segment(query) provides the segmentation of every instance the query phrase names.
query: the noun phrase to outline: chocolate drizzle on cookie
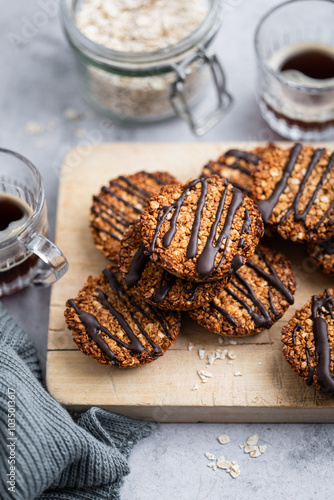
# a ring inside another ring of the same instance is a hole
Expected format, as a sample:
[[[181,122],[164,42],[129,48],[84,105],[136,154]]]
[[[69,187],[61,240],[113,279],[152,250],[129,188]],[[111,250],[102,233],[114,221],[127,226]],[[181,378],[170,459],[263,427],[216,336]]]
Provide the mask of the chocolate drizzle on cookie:
[[[329,240],[321,242],[320,245],[321,250],[327,255],[334,255],[334,240],[332,239],[333,240]]]
[[[94,203],[91,209],[91,213],[103,222],[104,226],[100,227],[100,225],[93,221],[90,226],[95,231],[107,234],[112,238],[120,242],[125,229],[136,221],[138,217],[142,212],[146,200],[153,194],[141,187],[131,180],[131,177],[121,176],[116,179],[110,181],[108,187],[104,185],[101,189],[101,196],[93,196]],[[160,186],[168,184],[163,181],[160,175],[142,171],[135,175],[146,177],[157,183],[156,191],[158,191]],[[125,195],[131,196],[132,201],[126,200]],[[115,200],[107,202],[106,199]],[[131,211],[132,215],[127,212]]]
[[[334,396],[334,380],[332,376],[330,368],[331,362],[331,353],[328,335],[328,327],[326,319],[329,315],[334,320],[333,310],[334,310],[333,298],[327,288],[325,291],[324,297],[316,296],[312,296],[312,303],[311,307],[313,324],[313,329],[315,349],[315,360],[317,364],[313,368],[312,373],[313,379],[315,376],[317,382],[324,393],[331,396]]]
[[[235,180],[230,179],[228,175],[222,175],[221,170],[224,169],[229,169],[238,171],[249,176],[251,175],[251,169],[241,164],[238,160],[242,160],[254,166],[256,166],[262,158],[255,154],[235,149],[231,149],[224,154],[223,157],[216,162],[211,161],[205,166],[203,170],[208,170],[211,174],[220,176],[222,178],[227,178],[228,182],[232,184],[235,187],[248,194],[249,190]],[[235,159],[234,163],[230,164],[225,163],[224,158],[232,157],[236,158]]]
[[[97,286],[95,300],[97,300],[116,320],[129,339],[129,343],[114,335],[109,329],[102,325],[94,315],[79,308],[72,299],[68,301],[68,306],[74,308],[88,335],[98,346],[112,364],[116,365],[120,364],[115,354],[100,334],[104,334],[120,346],[128,350],[134,354],[139,355],[146,351],[150,357],[155,358],[163,354],[160,347],[153,341],[143,325],[140,319],[144,317],[151,322],[158,322],[165,336],[171,341],[170,326],[167,315],[162,316],[161,313],[151,306],[146,306],[148,312],[145,311],[134,298],[129,296],[126,290],[121,284],[114,273],[109,269],[104,269],[103,274],[112,291],[125,306],[131,305],[138,313],[133,313],[129,307],[128,310],[131,321],[138,328],[133,328],[121,312],[117,310],[117,303],[110,301],[106,292]],[[153,353],[148,350],[142,343],[138,335],[138,330],[153,349]],[[173,315],[177,318],[179,317],[173,313],[168,313]]]
[[[292,342],[295,346],[296,342],[296,334],[300,331],[304,329],[304,328],[298,321],[294,327],[292,334]]]
[[[182,280],[164,270],[163,269],[161,277],[155,292],[151,300],[158,304],[164,301],[178,280],[182,281],[183,290],[185,294],[189,294],[188,301],[192,301],[195,299],[197,291],[200,285],[198,282],[194,284],[186,280]],[[145,254],[145,249],[143,244],[141,244],[136,253],[130,265],[128,273],[123,277],[128,288],[131,288],[135,286],[141,278],[145,268],[149,261],[149,256]]]
[[[141,244],[134,257],[130,265],[128,273],[124,277],[127,288],[131,288],[136,285],[142,276],[144,270],[146,266],[149,261],[149,256],[145,252],[145,248],[143,244]]]
[[[217,230],[226,202],[227,196],[230,192],[228,188],[228,184],[225,183],[225,188],[221,196],[215,216],[204,248],[197,259],[197,271],[200,279],[205,281],[215,269],[215,261],[224,241],[224,247],[222,255],[216,270],[221,266],[225,256],[235,215],[244,202],[244,194],[239,190],[233,187],[232,190],[232,196],[221,233],[217,236]],[[158,214],[157,223],[150,247],[150,253],[154,252],[158,236],[164,223],[167,219],[167,216],[172,213],[169,222],[169,228],[164,235],[162,239],[163,246],[166,248],[170,245],[177,231],[177,222],[181,208],[189,192],[201,183],[201,192],[197,204],[193,225],[192,224],[190,239],[187,248],[187,258],[192,259],[196,257],[198,250],[198,242],[202,213],[206,200],[210,178],[203,176],[201,178],[190,181],[185,187],[182,193],[179,197],[172,205],[163,207]],[[234,273],[243,263],[242,259],[235,259],[231,266]],[[250,222],[249,212],[245,213],[245,232],[249,231]]]
[[[305,173],[300,183],[297,193],[294,198],[291,205],[285,212],[277,223],[277,227],[281,226],[292,213],[294,221],[306,223],[306,218],[310,211],[316,199],[318,193],[322,187],[326,178],[332,169],[334,162],[334,152],[331,156],[327,165],[313,191],[303,211],[299,212],[298,210],[301,198],[304,192],[309,179],[312,173],[326,151],[325,149],[316,149],[313,154]],[[302,144],[297,143],[292,148],[287,162],[284,168],[282,177],[275,187],[272,193],[268,199],[256,201],[265,223],[268,223],[274,209],[281,195],[287,186],[290,177],[293,171],[303,147]],[[333,206],[333,202],[321,220],[313,229],[313,232],[317,230],[321,224],[329,214]]]
[[[253,320],[256,328],[270,328],[277,319],[279,319],[280,315],[275,306],[272,297],[272,288],[277,289],[290,305],[294,303],[294,299],[293,295],[290,291],[279,278],[273,266],[258,248],[255,252],[261,262],[265,264],[269,271],[269,273],[251,260],[244,265],[255,271],[255,273],[266,281],[269,286],[268,298],[269,302],[269,312],[257,295],[251,284],[240,272],[236,272],[230,282],[236,291],[235,291],[228,286],[223,290],[240,304],[248,313]],[[219,312],[234,326],[236,326],[236,322],[233,317],[223,308],[219,306],[212,301],[211,306]],[[252,307],[243,299],[243,296],[250,300],[252,304]]]

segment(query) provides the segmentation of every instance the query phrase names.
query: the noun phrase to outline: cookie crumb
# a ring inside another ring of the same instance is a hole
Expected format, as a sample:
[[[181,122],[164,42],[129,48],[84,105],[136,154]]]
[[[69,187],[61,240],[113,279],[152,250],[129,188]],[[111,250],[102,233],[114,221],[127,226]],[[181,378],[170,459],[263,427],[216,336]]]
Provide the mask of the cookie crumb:
[[[213,375],[209,372],[202,370],[200,370],[197,372],[200,378],[203,383],[209,382],[208,381],[209,378],[213,378]]]
[[[206,350],[202,348],[198,350],[199,357],[200,359],[204,359],[205,351]]]
[[[220,443],[222,444],[226,444],[230,442],[230,439],[228,435],[226,433],[225,435],[221,435],[217,438]]]
[[[229,342],[230,345],[237,345],[237,341],[233,339],[232,338]]]
[[[234,373],[234,376],[239,377],[237,376],[242,376],[242,373],[239,371],[238,371]]]

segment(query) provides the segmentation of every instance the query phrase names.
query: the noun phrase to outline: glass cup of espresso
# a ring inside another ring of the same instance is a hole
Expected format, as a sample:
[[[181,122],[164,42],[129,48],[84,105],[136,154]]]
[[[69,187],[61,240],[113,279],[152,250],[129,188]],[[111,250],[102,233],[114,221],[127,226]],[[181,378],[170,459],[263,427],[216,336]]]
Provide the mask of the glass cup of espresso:
[[[294,140],[326,140],[334,137],[334,2],[330,0],[292,0],[277,6],[268,12],[259,22],[255,36],[255,47],[257,58],[257,96],[262,115],[272,129],[284,137]]]
[[[47,212],[44,192],[39,172],[26,158],[14,152],[0,148],[0,296],[9,295],[31,284],[37,286],[49,286],[65,274],[68,268],[67,260],[57,246],[47,239],[48,229]]]

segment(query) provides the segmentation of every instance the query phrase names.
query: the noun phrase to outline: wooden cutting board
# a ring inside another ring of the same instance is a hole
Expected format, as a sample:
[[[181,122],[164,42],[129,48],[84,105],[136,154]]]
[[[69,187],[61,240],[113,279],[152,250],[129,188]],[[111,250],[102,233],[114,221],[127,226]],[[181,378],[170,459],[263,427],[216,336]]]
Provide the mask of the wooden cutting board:
[[[52,289],[50,309],[47,368],[47,385],[51,394],[65,406],[74,410],[84,410],[94,404],[124,415],[164,422],[334,422],[334,400],[309,387],[294,374],[282,356],[280,331],[296,310],[302,306],[310,296],[333,284],[330,278],[314,270],[301,246],[274,240],[273,247],[282,249],[293,261],[298,283],[295,303],[280,321],[269,330],[250,338],[238,339],[236,346],[226,339],[223,346],[218,343],[218,336],[202,328],[184,315],[181,333],[173,346],[163,357],[152,363],[139,368],[123,370],[113,367],[101,365],[80,352],[72,340],[71,332],[66,329],[63,313],[66,300],[75,296],[90,274],[97,275],[108,263],[94,246],[88,227],[88,220],[91,198],[110,178],[144,169],[150,171],[167,170],[183,181],[198,175],[203,164],[230,148],[250,148],[254,143],[137,144],[120,143],[80,147],[70,152],[64,161],[60,180],[56,242],[68,258],[70,266],[68,273]],[[198,348],[206,348],[206,355],[218,348],[233,350],[236,356],[232,363],[219,359],[207,369],[214,377],[207,383],[201,383],[196,370],[205,369],[205,360],[199,360]],[[188,351],[189,342],[194,343],[194,348]],[[198,390],[192,390],[195,384],[199,386]],[[240,371],[243,376],[234,376]]]

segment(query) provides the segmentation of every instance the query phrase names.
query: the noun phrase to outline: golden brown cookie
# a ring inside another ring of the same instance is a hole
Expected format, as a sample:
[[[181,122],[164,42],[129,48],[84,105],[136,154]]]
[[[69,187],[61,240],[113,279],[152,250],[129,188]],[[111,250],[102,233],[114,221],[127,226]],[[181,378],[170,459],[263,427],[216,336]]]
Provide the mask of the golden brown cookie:
[[[119,273],[108,267],[99,277],[90,277],[75,299],[68,300],[66,305],[65,316],[68,328],[73,331],[73,338],[81,351],[101,363],[119,366],[123,368],[134,367],[151,362],[158,358],[173,344],[180,330],[180,314],[172,311],[163,313],[142,300],[129,295],[126,286]]]
[[[98,195],[93,197],[93,204],[91,208],[90,225],[93,237],[97,248],[111,261],[117,262],[121,239],[125,229],[138,219],[148,198],[157,192],[163,186],[177,181],[173,176],[166,172],[158,172],[150,173],[142,171],[135,174],[126,176],[121,176],[110,181],[108,186],[103,186]]]
[[[252,181],[251,176],[252,169],[260,162],[263,148],[258,148],[253,151],[244,151],[236,149],[232,149],[221,155],[217,161],[209,161],[209,163],[203,167],[202,174],[207,176],[216,175],[226,179],[235,187],[241,190],[247,194],[249,194]]]
[[[189,312],[190,316],[205,328],[222,335],[239,336],[246,336],[255,334],[269,328],[283,316],[289,305],[293,304],[296,285],[295,276],[290,262],[283,254],[259,246],[252,258],[233,275],[230,282],[219,295],[215,297],[209,305]]]
[[[156,263],[150,260],[149,256],[145,254],[145,249],[141,239],[140,226],[139,221],[128,228],[121,243],[120,260],[119,258],[120,270],[130,291],[138,293],[143,299],[153,305],[162,309],[178,310],[183,311],[197,308],[206,304],[225,287],[229,280],[229,276],[218,281],[205,283],[188,281],[179,278],[169,273]]]
[[[214,281],[234,272],[251,257],[263,233],[263,224],[262,219],[253,201],[224,179],[215,175],[188,181],[185,185],[178,184],[167,186],[149,200],[140,220],[143,243],[152,260],[159,263],[165,270],[182,278],[198,281]]]
[[[313,382],[316,387],[329,396],[334,396],[334,317],[333,290],[327,288],[322,295],[316,296],[312,296],[305,306],[298,310],[290,321],[282,330],[283,354],[293,370],[310,386]]]
[[[321,241],[309,244],[307,248],[308,253],[312,258],[315,262],[319,269],[323,272],[332,276],[334,276],[334,237],[333,239]]]
[[[284,238],[299,242],[314,241],[321,239],[327,239],[334,234],[334,153],[324,148],[317,149],[297,143],[293,147],[286,149],[272,147],[263,153],[263,158],[253,172],[253,183],[250,194],[256,202],[266,224]]]

